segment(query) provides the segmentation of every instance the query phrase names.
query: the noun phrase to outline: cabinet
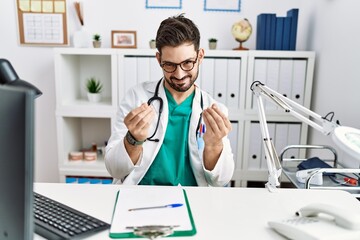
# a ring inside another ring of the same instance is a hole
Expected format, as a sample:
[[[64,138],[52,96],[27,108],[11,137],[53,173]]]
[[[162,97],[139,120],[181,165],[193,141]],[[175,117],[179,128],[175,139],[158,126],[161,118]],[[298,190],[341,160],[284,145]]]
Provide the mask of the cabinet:
[[[87,148],[95,143],[98,147],[103,145],[110,136],[118,105],[127,90],[132,86],[142,81],[158,81],[162,76],[162,72],[155,58],[156,50],[128,49],[85,49],[57,48],[55,53],[56,119],[57,124],[58,158],[61,183],[68,176],[88,176],[109,177],[104,164],[103,156],[98,153],[98,159],[92,162],[80,161],[69,161],[69,152]],[[239,51],[213,50],[206,52],[206,56],[200,68],[197,84],[204,90],[208,92],[217,100],[227,105],[233,129],[229,136],[233,150],[236,168],[233,178],[237,185],[246,186],[246,181],[267,181],[267,169],[263,153],[257,111],[250,86],[253,81],[257,80],[295,100],[306,107],[310,107],[315,56],[314,52],[274,51]],[[265,102],[270,133],[279,152],[282,147],[291,144],[306,144],[308,126],[282,111],[270,102]],[[90,77],[95,77],[101,80],[104,86],[102,102],[97,103],[91,103],[86,100],[85,80]],[[304,156],[303,152],[292,152],[293,157]]]

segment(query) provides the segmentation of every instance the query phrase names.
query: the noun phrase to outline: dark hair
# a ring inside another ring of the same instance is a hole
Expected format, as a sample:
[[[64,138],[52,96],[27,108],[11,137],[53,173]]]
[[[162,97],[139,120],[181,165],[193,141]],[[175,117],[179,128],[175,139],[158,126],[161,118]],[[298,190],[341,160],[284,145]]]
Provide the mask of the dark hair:
[[[200,40],[200,34],[199,30],[195,24],[189,19],[183,16],[185,14],[181,14],[177,16],[170,17],[162,21],[157,32],[156,41],[156,47],[161,55],[161,49],[166,46],[176,47],[184,43],[188,42],[194,45],[195,50],[199,50]]]

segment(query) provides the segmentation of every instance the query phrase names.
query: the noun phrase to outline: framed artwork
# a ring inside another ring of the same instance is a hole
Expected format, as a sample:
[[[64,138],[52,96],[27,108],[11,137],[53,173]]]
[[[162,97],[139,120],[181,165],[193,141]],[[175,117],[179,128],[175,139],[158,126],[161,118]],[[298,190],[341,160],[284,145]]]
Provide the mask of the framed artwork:
[[[67,28],[67,11],[66,0],[16,0],[17,5],[18,27],[20,44],[29,45],[42,45],[47,46],[68,45],[69,43]]]
[[[111,36],[112,48],[136,48],[137,46],[136,31],[120,31],[114,30],[111,32]]]
[[[182,0],[146,0],[146,8],[149,9],[182,9]]]
[[[240,12],[241,8],[241,0],[204,0],[204,11],[214,11],[233,12]]]

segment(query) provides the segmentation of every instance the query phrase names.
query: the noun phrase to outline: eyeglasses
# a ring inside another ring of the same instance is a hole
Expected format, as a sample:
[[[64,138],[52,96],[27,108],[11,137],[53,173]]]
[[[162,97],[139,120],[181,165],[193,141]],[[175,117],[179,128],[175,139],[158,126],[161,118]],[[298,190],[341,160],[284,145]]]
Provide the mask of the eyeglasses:
[[[197,50],[197,55],[195,60],[194,61],[190,60],[186,60],[182,62],[177,64],[175,63],[169,62],[165,62],[161,64],[160,65],[164,71],[168,73],[172,73],[176,71],[178,65],[184,71],[190,71],[194,68],[195,64],[197,61],[198,56],[198,52]]]

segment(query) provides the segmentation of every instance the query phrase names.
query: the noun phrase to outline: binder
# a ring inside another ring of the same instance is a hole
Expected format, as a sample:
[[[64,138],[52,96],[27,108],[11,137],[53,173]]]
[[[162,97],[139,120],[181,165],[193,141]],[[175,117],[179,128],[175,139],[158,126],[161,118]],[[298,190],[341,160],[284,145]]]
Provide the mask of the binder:
[[[133,228],[137,227],[155,225],[174,226],[174,232],[170,237],[179,236],[191,236],[196,234],[196,229],[190,206],[185,189],[178,186],[149,186],[139,187],[135,187],[123,188],[118,191],[115,203],[109,236],[112,238],[141,238],[133,233]],[[176,203],[182,206],[179,207],[165,207],[161,208],[157,206],[163,206]],[[142,209],[144,208],[153,208],[151,209]],[[156,206],[159,208],[154,208]]]
[[[291,59],[284,59],[280,60],[280,68],[279,79],[278,92],[284,96],[290,98],[291,98],[292,83],[293,69],[293,60]]]
[[[160,67],[158,62],[156,58],[157,57],[153,57],[149,59],[150,63],[150,81],[158,81],[163,75],[161,67]]]
[[[306,60],[300,59],[295,59],[293,63],[293,71],[292,88],[291,99],[300,104],[301,105],[305,104],[304,103],[304,95],[306,78],[306,74],[307,64]]]
[[[276,34],[275,33],[275,19],[276,15],[274,14],[266,14],[266,29],[265,34],[266,32],[265,39],[265,50],[274,50],[271,48],[275,45],[273,44],[275,40],[275,39],[272,35]]]
[[[227,72],[228,70],[227,77],[228,75],[227,82],[226,103],[229,108],[234,108],[238,109],[239,107],[240,84],[241,63],[241,59],[228,59],[228,65]]]
[[[224,58],[218,58],[220,59],[215,59],[215,63],[214,70],[215,71],[214,76],[214,88],[215,90],[214,95],[214,99],[226,105],[227,105],[226,101],[227,89],[227,83],[229,78],[228,75],[228,60]]]
[[[136,65],[137,71],[137,83],[145,82],[150,80],[150,62],[148,57],[136,57],[137,61],[137,67]]]
[[[270,42],[269,47],[271,47],[267,50],[275,50],[275,43],[276,27],[276,15],[274,14],[270,14]]]
[[[256,45],[256,49],[259,50],[265,50],[266,48],[265,49],[266,37],[265,39],[266,31],[266,22],[267,14],[263,13],[257,16],[257,28]]]
[[[288,145],[296,145],[300,144],[301,128],[301,123],[289,123],[288,128]],[[289,152],[288,150],[286,155],[285,153],[285,158],[299,158],[300,156],[300,154],[299,149],[290,149]]]
[[[268,60],[266,59],[256,58],[254,61],[254,74],[253,81],[259,81],[263,83],[263,84],[267,84],[267,68]],[[258,106],[257,105],[256,99],[254,95],[252,95],[252,109],[257,110]],[[263,103],[264,107],[265,109],[266,107],[266,102]]]
[[[285,17],[277,17],[276,20],[275,38],[275,50],[284,50],[282,49],[283,33]]]
[[[291,22],[290,35],[290,41],[289,50],[296,50],[296,46],[297,32],[298,21],[299,9],[289,9],[291,10],[287,11],[287,16],[292,18]]]
[[[283,43],[282,50],[290,50],[290,33],[291,29],[292,19],[291,17],[285,17],[284,20],[283,37]]]
[[[126,79],[126,81],[124,81],[124,93],[125,93],[133,86],[137,83],[137,65],[136,58],[132,57],[125,57],[124,60],[124,79]]]
[[[266,156],[264,146],[263,148],[262,147],[263,151],[262,150],[261,154],[260,169],[265,170],[269,169],[268,168]],[[269,135],[272,142],[275,144],[274,137],[275,139],[275,123],[267,123]],[[263,144],[262,141],[261,144]]]
[[[256,170],[260,169],[260,165],[262,149],[263,142],[262,141],[261,131],[259,122],[251,122],[250,125],[250,139],[249,144],[250,142],[249,151],[249,155],[247,159],[248,163],[248,170]]]
[[[280,59],[269,59],[267,65],[267,79],[266,84],[268,87],[277,91],[278,90],[279,80],[280,63]],[[278,108],[276,104],[270,102],[266,104],[266,110],[275,110]]]
[[[237,163],[238,145],[238,136],[239,136],[238,132],[238,128],[239,122],[237,121],[231,121],[232,129],[229,133],[228,136],[232,150],[234,158],[235,166],[235,168],[240,168],[241,166],[241,164],[239,163]]]
[[[206,91],[208,93],[213,97],[214,97],[214,86],[215,78],[214,80],[215,72],[215,59],[213,58],[206,58],[206,56],[203,60],[202,64],[201,73],[201,82],[202,90]]]
[[[276,123],[275,132],[275,140],[274,142],[276,151],[279,156],[280,156],[281,151],[288,145],[288,123]]]

